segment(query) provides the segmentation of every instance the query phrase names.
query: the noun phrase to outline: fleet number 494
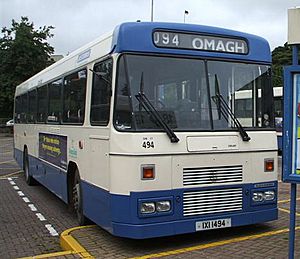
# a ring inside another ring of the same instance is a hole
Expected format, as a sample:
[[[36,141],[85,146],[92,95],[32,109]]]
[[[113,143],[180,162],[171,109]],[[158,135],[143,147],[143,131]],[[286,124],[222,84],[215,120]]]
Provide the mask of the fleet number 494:
[[[143,141],[142,147],[145,148],[154,148],[154,141]]]

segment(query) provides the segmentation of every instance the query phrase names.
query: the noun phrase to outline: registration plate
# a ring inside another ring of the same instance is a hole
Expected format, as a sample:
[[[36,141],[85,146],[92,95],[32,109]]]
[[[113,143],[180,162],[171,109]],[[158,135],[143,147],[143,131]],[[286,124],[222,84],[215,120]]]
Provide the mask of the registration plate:
[[[224,228],[231,227],[231,218],[226,218],[224,219],[211,220],[205,221],[200,221],[196,222],[196,231],[198,231],[214,229]]]

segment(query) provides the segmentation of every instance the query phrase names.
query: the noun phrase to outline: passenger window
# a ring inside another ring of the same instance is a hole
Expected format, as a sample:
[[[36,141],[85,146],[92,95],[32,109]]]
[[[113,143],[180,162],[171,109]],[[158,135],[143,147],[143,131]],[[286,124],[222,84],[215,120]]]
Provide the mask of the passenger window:
[[[21,96],[17,96],[19,97],[16,97],[15,102],[15,111],[14,122],[16,123],[20,123],[21,111],[22,109],[21,104],[22,106],[21,101]]]
[[[59,79],[49,84],[49,107],[47,121],[51,123],[52,122],[57,123],[59,122],[61,117],[62,103],[61,93],[62,85],[62,79]]]
[[[37,100],[37,95],[36,90],[33,90],[28,93],[28,111],[27,122],[30,123],[35,123],[36,118]]]
[[[22,123],[26,123],[27,121],[27,117],[28,103],[28,99],[27,94],[23,94],[21,97],[21,103],[20,122]]]
[[[74,73],[64,78],[63,101],[63,122],[66,123],[79,124],[83,124],[84,121],[85,105],[86,87],[87,73],[86,69],[79,71]]]
[[[48,92],[47,85],[45,85],[37,89],[38,99],[37,116],[37,122],[46,122],[47,111],[48,103]]]
[[[91,125],[100,125],[105,126],[109,123],[110,105],[111,90],[112,72],[112,60],[110,59],[97,64],[94,67],[93,84],[92,88],[91,105],[91,112],[90,117]]]

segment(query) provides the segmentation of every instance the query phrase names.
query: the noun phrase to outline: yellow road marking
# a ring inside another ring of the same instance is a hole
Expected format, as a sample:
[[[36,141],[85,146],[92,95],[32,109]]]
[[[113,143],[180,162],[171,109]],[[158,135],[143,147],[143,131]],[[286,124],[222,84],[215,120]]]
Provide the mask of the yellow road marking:
[[[220,246],[243,241],[251,240],[259,238],[271,236],[279,234],[288,233],[290,229],[286,228],[284,229],[266,232],[264,233],[247,236],[229,239],[223,241],[219,241],[207,244],[199,245],[185,248],[181,249],[173,250],[159,253],[146,255],[144,256],[130,258],[133,259],[146,259],[162,257],[166,256],[179,254],[193,251],[197,250],[201,250]],[[297,229],[295,230],[300,230],[300,226],[299,226],[295,228]]]
[[[6,175],[1,176],[0,179],[7,179],[7,178],[15,175],[23,172],[23,170],[20,170]]]
[[[290,210],[285,209],[281,208],[278,208],[280,211],[290,214]],[[296,213],[298,212],[294,213],[297,215],[295,216],[300,216],[300,213]]]
[[[66,255],[75,254],[77,254],[72,251],[65,251],[61,252],[58,252],[46,254],[43,254],[30,257],[26,257],[18,258],[19,259],[37,259],[48,258],[62,256]]]
[[[13,151],[10,151],[6,152],[1,152],[0,154],[4,154],[13,153]]]
[[[14,143],[8,143],[10,144],[5,144],[1,146],[0,147],[1,148],[7,147],[12,145]],[[2,143],[1,142],[1,144],[2,144]]]
[[[285,199],[287,200],[282,200],[278,201],[279,205],[281,203],[286,203],[290,202],[290,199]],[[300,198],[295,199],[298,201],[299,199],[300,201]]]
[[[10,161],[6,161],[0,162],[0,164],[4,164],[8,163],[15,162],[15,160],[8,160]]]
[[[88,226],[81,226],[68,229],[61,233],[60,238],[60,243],[61,247],[65,250],[72,251],[79,255],[83,258],[95,258],[90,254],[89,254],[87,250],[78,243],[76,239],[72,237],[71,233],[72,231],[81,229],[95,227],[95,225],[90,225]]]
[[[5,168],[1,167],[3,168],[0,167],[0,170],[14,170],[21,169],[19,167],[17,168],[7,167],[9,168]]]
[[[13,139],[0,139],[0,143],[5,143],[3,142],[9,141],[13,143]]]

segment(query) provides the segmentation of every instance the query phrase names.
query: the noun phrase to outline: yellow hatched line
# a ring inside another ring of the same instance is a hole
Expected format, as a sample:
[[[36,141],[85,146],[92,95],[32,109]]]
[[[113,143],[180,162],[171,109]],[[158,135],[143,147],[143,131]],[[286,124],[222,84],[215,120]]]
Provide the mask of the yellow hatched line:
[[[15,141],[12,139],[4,139],[6,140],[2,139],[0,141],[1,145],[2,144],[6,142],[11,142],[11,144]]]
[[[62,256],[66,255],[75,254],[77,254],[72,251],[65,251],[61,252],[58,252],[46,254],[43,254],[30,257],[26,257],[18,258],[19,259],[37,259],[48,258]]]
[[[4,148],[12,145],[14,143],[10,143],[8,144],[7,144],[0,146],[0,148]]]
[[[5,152],[1,152],[0,154],[6,154],[13,153],[13,151],[9,151]]]
[[[234,243],[256,239],[275,235],[279,234],[288,233],[290,229],[286,228],[284,229],[266,232],[264,233],[247,236],[229,239],[227,240],[214,242],[212,243],[194,246],[181,249],[174,250],[153,254],[146,255],[144,256],[130,258],[133,259],[146,259],[162,257],[166,256],[175,255],[183,253],[206,249]],[[300,226],[299,226],[295,228],[297,229],[295,230],[300,230]]]
[[[0,167],[0,170],[14,170],[21,169],[19,167],[17,168],[18,167],[14,168],[10,167],[6,168],[4,167]]]
[[[290,210],[285,209],[281,208],[278,208],[280,211],[290,214]],[[294,213],[297,214],[295,215],[300,217],[300,213],[296,213],[298,212]]]
[[[282,200],[278,201],[278,204],[285,203],[291,202],[290,201],[290,199],[285,199],[287,200]],[[298,201],[299,199],[300,201],[300,198],[295,199]]]
[[[6,179],[9,177],[19,174],[23,172],[23,170],[20,170],[6,175],[1,176],[0,178],[1,180]]]
[[[13,162],[15,162],[15,160],[8,160],[10,161],[6,161],[0,162],[0,164],[5,164]]]

